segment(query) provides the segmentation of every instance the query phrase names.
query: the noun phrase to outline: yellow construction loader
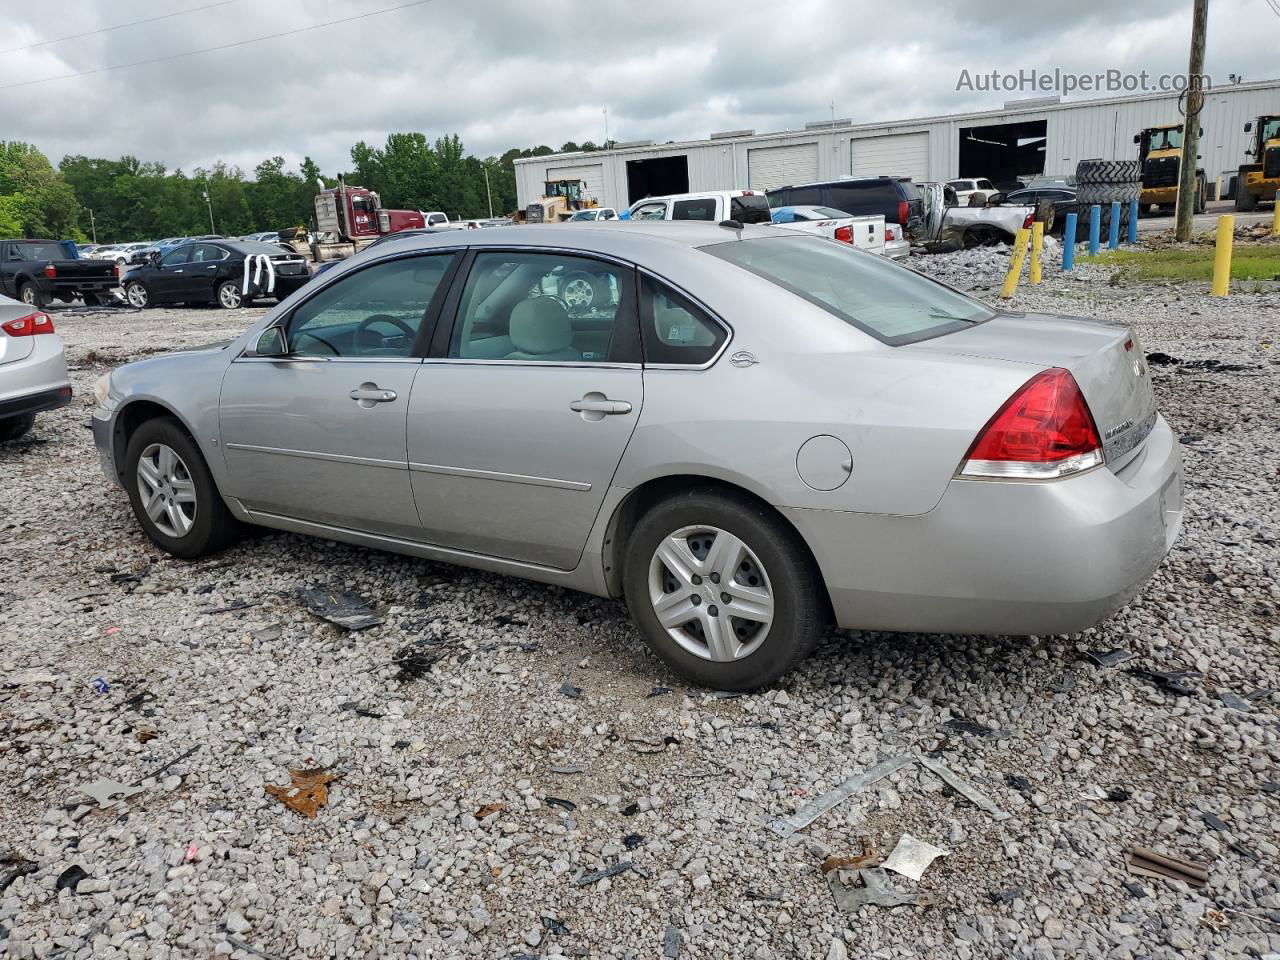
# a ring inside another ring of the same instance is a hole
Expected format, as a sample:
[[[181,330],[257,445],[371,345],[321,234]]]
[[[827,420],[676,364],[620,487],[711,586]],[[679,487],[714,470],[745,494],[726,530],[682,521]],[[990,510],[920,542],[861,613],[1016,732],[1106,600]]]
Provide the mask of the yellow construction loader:
[[[587,183],[580,179],[561,179],[544,181],[544,194],[536,201],[529,204],[525,213],[525,220],[529,223],[551,223],[567,221],[573,213],[579,210],[599,207],[599,199],[586,196]]]
[[[1250,211],[1255,209],[1259,201],[1275,201],[1280,183],[1280,115],[1261,116],[1244,126],[1244,131],[1254,133],[1252,148],[1245,152],[1255,161],[1239,166],[1235,197],[1235,209],[1239,211]]]
[[[1140,210],[1147,212],[1153,205],[1171,211],[1177,203],[1180,178],[1180,168],[1183,139],[1183,124],[1157,126],[1144,129],[1134,137],[1134,143],[1139,146],[1139,159],[1142,177],[1139,201]],[[1194,213],[1204,213],[1206,201],[1206,179],[1204,169],[1197,168],[1195,183]]]

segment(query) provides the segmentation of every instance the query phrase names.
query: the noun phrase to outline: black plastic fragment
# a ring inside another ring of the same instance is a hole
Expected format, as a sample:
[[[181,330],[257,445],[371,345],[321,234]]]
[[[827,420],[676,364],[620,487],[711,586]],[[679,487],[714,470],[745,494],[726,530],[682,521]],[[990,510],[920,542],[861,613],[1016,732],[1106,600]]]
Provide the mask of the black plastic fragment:
[[[576,810],[577,806],[573,801],[557,797],[549,796],[544,798],[544,802],[549,806],[559,807],[567,811],[571,812]]]
[[[646,698],[651,698],[665,695],[672,692],[672,688],[661,686],[654,686],[646,696]]]
[[[544,929],[553,934],[559,936],[565,936],[571,934],[569,928],[557,919],[550,917],[544,916],[540,918]]]
[[[1190,679],[1199,678],[1203,676],[1200,672],[1189,670],[1167,672],[1155,671],[1137,667],[1127,668],[1126,672],[1152,684],[1169,693],[1179,696],[1191,696],[1196,694],[1195,689],[1184,682]]]
[[[1201,816],[1202,821],[1208,826],[1214,830],[1223,833],[1229,832],[1229,828],[1227,824],[1214,814],[1210,812],[1204,812]]]
[[[600,880],[618,875],[632,869],[634,865],[628,861],[621,861],[606,868],[580,876],[575,882],[577,886],[585,886],[596,882]]]
[[[297,594],[311,613],[346,630],[353,631],[363,630],[384,622],[363,599],[353,593],[338,591],[332,591],[322,588],[299,588]]]
[[[640,813],[638,803],[631,803],[621,809],[621,814],[626,817],[630,817]]]
[[[1019,885],[1008,889],[1000,891],[992,891],[987,894],[988,898],[992,903],[999,904],[1008,904],[1022,896],[1025,891],[1025,886]]]
[[[635,849],[644,842],[645,837],[637,833],[631,833],[626,835],[622,838],[622,842],[626,850],[631,851]]]
[[[954,718],[945,722],[943,726],[960,733],[971,734],[977,736],[993,736],[997,733],[995,730],[965,719]]]
[[[1144,888],[1132,881],[1124,881],[1123,885],[1130,894],[1136,898],[1145,898],[1147,894]]]
[[[1238,842],[1233,841],[1228,844],[1229,849],[1254,862],[1260,862],[1260,857],[1258,853]]]
[[[558,689],[561,694],[571,699],[580,699],[583,693],[582,688],[575,686],[567,681]]]
[[[1030,782],[1023,776],[1005,773],[1004,778],[1005,782],[1009,787],[1023,793],[1031,793],[1033,788]]]
[[[1131,794],[1126,788],[1120,787],[1113,787],[1108,790],[1104,799],[1109,802],[1115,803],[1126,802],[1131,799]]]
[[[70,889],[74,891],[79,882],[89,876],[87,872],[78,865],[72,865],[62,872],[58,877],[55,883],[55,890]]]
[[[1119,648],[1114,648],[1107,651],[1100,651],[1092,650],[1085,653],[1085,658],[1101,667],[1113,667],[1133,656],[1132,652]]]
[[[679,929],[672,925],[667,927],[664,935],[663,950],[663,956],[664,960],[674,960],[678,955],[681,943],[681,933]]]

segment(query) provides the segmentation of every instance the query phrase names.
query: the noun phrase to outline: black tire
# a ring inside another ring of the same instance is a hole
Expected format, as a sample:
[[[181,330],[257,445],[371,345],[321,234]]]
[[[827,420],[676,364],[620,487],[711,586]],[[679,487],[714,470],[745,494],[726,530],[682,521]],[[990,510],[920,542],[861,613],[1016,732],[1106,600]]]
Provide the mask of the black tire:
[[[1120,184],[1141,182],[1141,164],[1136,160],[1083,160],[1078,163],[1075,175],[1078,188],[1089,184]]]
[[[24,436],[32,427],[35,421],[35,414],[24,414],[0,419],[0,443],[10,442]]]
[[[962,245],[965,250],[979,247],[995,246],[999,244],[1012,242],[1011,238],[1001,230],[992,226],[978,225],[966,230],[962,236]]]
[[[746,498],[695,487],[657,504],[642,516],[628,538],[623,567],[623,587],[629,610],[650,648],[680,675],[703,686],[733,691],[750,691],[770,684],[790,671],[814,649],[830,616],[821,574],[796,533],[766,508]],[[758,648],[737,660],[716,661],[691,653],[670,637],[656,615],[649,594],[650,564],[659,545],[678,530],[702,525],[718,528],[740,539],[759,558],[774,598],[774,617]]]
[[[124,290],[126,300],[133,308],[144,309],[152,305],[149,290],[141,281],[134,280],[127,283]]]
[[[129,439],[124,464],[124,481],[131,505],[140,525],[153,542],[172,555],[186,559],[193,559],[217,552],[235,541],[239,532],[239,524],[224,503],[203,457],[195,443],[177,420],[169,416],[147,420],[137,428]],[[195,495],[195,511],[191,528],[184,536],[175,537],[160,529],[147,513],[142,503],[137,476],[138,463],[147,447],[158,442],[167,445],[180,457],[193,484]]]
[[[1235,205],[1235,210],[1239,212],[1250,212],[1256,209],[1258,202],[1258,198],[1246,189],[1242,178],[1238,183],[1236,188]]]
[[[252,299],[241,294],[241,287],[234,280],[223,280],[217,287],[215,291],[214,303],[223,309],[235,309],[248,305]]]
[[[36,284],[30,281],[24,281],[19,288],[19,299],[26,304],[40,309],[47,305],[47,300],[43,295]]]
[[[1077,202],[1088,204],[1109,204],[1114,201],[1118,201],[1125,205],[1140,197],[1141,191],[1141,183],[1123,183],[1119,184],[1091,184],[1082,186],[1077,192],[1076,198]]]

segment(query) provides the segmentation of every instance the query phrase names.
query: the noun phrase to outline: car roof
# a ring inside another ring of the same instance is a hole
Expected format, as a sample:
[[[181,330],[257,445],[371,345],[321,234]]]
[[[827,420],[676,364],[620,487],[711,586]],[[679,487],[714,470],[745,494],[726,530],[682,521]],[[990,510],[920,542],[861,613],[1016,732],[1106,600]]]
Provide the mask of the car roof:
[[[398,249],[462,246],[483,247],[542,246],[561,249],[574,248],[584,251],[629,258],[642,258],[645,250],[670,249],[674,247],[696,248],[736,239],[739,231],[707,221],[596,221],[549,224],[525,224],[516,229],[496,231],[466,231],[460,237],[458,230],[429,235],[421,234]],[[792,231],[767,225],[744,225],[742,237],[794,236]]]

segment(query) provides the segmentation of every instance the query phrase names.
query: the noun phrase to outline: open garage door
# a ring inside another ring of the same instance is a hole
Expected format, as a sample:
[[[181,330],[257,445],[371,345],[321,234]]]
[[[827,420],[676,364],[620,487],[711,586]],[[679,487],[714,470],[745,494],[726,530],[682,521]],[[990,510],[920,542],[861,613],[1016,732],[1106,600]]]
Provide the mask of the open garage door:
[[[813,182],[818,179],[818,145],[814,143],[749,149],[747,153],[749,188],[757,190],[768,190],[784,186]]]
[[[929,179],[929,132],[916,133],[887,135],[855,139],[851,140],[851,173],[855,176],[906,176],[917,182]]]
[[[689,192],[688,156],[680,155],[630,160],[626,162],[628,206],[647,197]]]
[[[958,168],[960,178],[986,177],[1001,189],[1010,189],[1013,183],[1045,173],[1045,149],[1047,133],[1047,121],[1040,120],[960,129]]]
[[[602,206],[605,202],[603,197],[604,185],[603,163],[594,163],[571,166],[557,167],[548,167],[546,173],[546,180],[579,179],[586,182],[586,197],[596,199]]]

